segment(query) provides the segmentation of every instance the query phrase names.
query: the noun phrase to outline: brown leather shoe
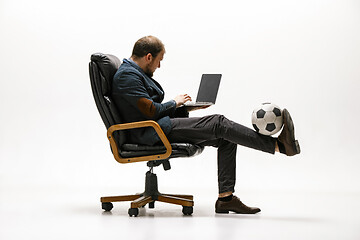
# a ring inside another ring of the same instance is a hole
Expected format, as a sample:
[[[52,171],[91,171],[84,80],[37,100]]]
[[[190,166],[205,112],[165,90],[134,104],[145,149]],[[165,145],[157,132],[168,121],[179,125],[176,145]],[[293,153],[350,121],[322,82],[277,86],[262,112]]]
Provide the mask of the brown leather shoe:
[[[300,146],[297,140],[295,140],[294,127],[294,125],[291,117],[290,114],[287,109],[283,109],[283,118],[284,126],[282,131],[278,138],[278,144],[280,152],[285,154],[288,156],[292,156],[300,153]]]
[[[218,213],[229,213],[229,211],[230,211],[241,214],[253,214],[257,213],[261,211],[259,208],[255,208],[249,207],[242,203],[238,197],[234,196],[233,196],[231,200],[227,202],[225,201],[223,201],[217,200],[215,206],[215,212]]]

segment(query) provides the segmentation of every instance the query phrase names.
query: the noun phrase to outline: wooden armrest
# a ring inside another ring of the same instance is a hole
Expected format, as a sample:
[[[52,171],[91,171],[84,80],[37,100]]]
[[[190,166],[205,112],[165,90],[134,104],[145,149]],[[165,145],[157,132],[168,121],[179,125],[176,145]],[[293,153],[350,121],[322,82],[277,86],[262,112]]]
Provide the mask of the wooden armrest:
[[[109,141],[111,146],[114,157],[119,163],[126,163],[143,161],[147,161],[167,159],[171,155],[172,151],[171,145],[166,136],[157,122],[150,120],[145,121],[136,122],[120,124],[113,125],[108,128],[107,135]],[[156,132],[167,150],[164,154],[160,154],[144,156],[141,157],[123,158],[120,156],[117,144],[112,134],[116,131],[130,129],[139,128],[143,127],[153,127]]]

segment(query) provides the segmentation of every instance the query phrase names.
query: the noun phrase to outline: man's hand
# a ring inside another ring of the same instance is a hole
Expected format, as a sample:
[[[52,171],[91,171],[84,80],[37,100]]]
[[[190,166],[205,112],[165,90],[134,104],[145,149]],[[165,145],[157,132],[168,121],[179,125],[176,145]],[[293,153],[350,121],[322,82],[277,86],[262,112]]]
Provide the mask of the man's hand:
[[[176,103],[176,107],[178,107],[182,106],[185,102],[190,101],[192,100],[190,96],[187,94],[181,94],[183,95],[179,95],[174,98],[174,99]]]

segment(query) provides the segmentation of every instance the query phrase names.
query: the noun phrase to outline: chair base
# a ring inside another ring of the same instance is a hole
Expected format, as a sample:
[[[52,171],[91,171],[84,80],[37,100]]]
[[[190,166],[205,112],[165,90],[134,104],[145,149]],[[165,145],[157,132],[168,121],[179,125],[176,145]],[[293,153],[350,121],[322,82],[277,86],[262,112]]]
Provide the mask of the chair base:
[[[146,174],[145,187],[145,191],[140,194],[129,195],[117,196],[101,197],[102,208],[106,211],[111,211],[112,207],[113,207],[112,202],[131,201],[131,207],[128,212],[130,216],[138,216],[138,208],[143,207],[147,204],[149,204],[149,208],[154,208],[154,202],[157,201],[184,206],[182,211],[184,215],[191,215],[193,211],[194,204],[192,195],[168,194],[163,194],[158,191],[157,175],[149,171]]]

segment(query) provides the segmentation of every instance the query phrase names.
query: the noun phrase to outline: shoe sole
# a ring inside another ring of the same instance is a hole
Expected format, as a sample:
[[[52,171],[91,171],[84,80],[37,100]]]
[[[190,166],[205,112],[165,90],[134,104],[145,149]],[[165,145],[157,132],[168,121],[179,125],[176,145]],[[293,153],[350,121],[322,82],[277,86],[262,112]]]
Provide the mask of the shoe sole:
[[[227,210],[221,211],[214,211],[218,214],[229,214],[230,211],[235,213],[238,214],[255,214],[259,212],[261,212],[260,208],[258,211],[250,212],[238,212],[230,210],[226,211]]]
[[[299,154],[301,150],[300,147],[299,142],[298,144],[298,140],[295,140],[294,145],[294,149],[296,154]]]
[[[294,127],[294,125],[290,114],[287,109],[283,109],[284,123],[284,128],[286,125],[288,129],[291,134],[291,138],[292,138],[294,145],[293,143],[293,148],[294,154],[290,154],[292,155],[299,154],[301,150],[300,147],[298,140],[295,140]]]
[[[283,109],[283,114],[284,124],[284,128],[286,125],[288,130],[291,134],[291,137],[293,141],[295,141],[294,130],[294,125],[290,114],[287,109]]]
[[[215,211],[216,213],[221,214],[229,214],[229,211]]]

